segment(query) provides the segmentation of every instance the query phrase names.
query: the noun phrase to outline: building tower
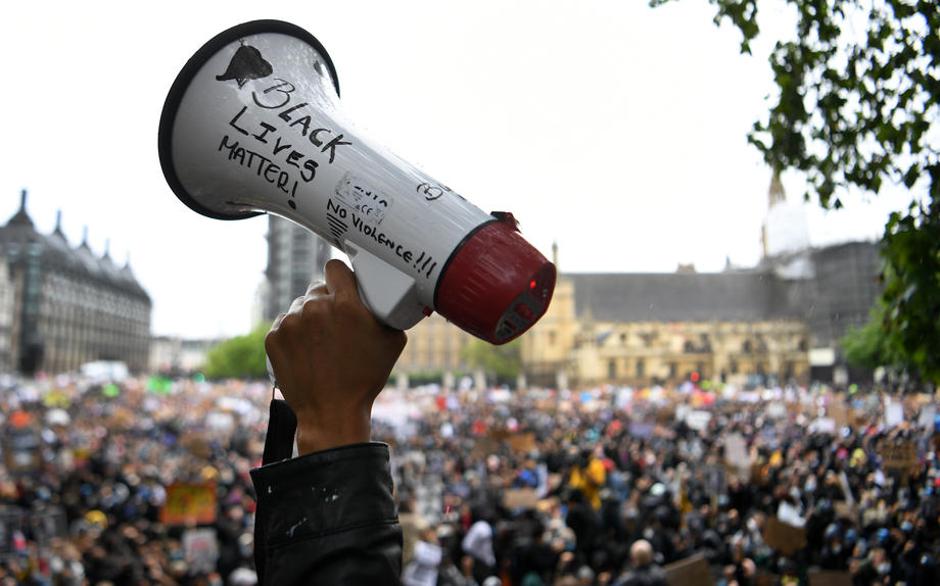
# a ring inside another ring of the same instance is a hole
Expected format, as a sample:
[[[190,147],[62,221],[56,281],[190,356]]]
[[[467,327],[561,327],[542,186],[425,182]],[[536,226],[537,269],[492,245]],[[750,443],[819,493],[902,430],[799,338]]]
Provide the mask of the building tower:
[[[268,259],[265,274],[267,283],[264,292],[266,298],[264,320],[271,321],[280,313],[286,312],[294,298],[304,294],[312,281],[323,279],[323,269],[325,264],[331,257],[331,248],[329,244],[308,230],[290,221],[274,215],[269,215],[268,246]]]
[[[789,253],[804,251],[810,247],[809,227],[806,209],[803,202],[788,201],[781,180],[779,171],[775,170],[772,176],[768,193],[768,211],[762,230],[762,249],[764,258],[770,258]]]

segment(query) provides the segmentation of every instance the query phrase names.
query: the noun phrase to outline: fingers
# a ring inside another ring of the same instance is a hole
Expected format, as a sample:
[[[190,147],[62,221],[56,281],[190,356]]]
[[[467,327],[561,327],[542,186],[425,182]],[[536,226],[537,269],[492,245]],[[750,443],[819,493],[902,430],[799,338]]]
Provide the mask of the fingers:
[[[325,295],[329,293],[329,290],[325,282],[321,281],[313,281],[309,286],[306,292],[307,296],[321,295]]]
[[[306,296],[301,296],[294,299],[289,308],[287,313],[290,314],[297,313],[302,311],[303,305],[307,298]]]
[[[325,267],[325,272],[326,286],[330,292],[341,298],[354,298],[358,297],[358,292],[356,278],[354,274],[348,266],[340,260],[333,259],[328,261]]]

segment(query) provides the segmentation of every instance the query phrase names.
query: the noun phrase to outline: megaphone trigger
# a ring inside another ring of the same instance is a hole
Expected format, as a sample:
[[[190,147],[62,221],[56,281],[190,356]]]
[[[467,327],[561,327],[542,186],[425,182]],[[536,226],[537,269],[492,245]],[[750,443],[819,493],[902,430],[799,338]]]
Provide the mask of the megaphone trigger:
[[[351,261],[357,279],[360,297],[365,305],[381,321],[391,327],[401,330],[408,330],[425,317],[424,307],[417,294],[415,279],[393,267],[381,259],[348,240],[344,248]]]

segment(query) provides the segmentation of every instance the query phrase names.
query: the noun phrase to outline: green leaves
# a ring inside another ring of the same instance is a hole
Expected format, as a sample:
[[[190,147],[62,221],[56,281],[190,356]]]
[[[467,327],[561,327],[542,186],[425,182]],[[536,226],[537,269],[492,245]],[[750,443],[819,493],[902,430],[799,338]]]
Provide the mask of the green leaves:
[[[269,328],[265,326],[257,328],[248,334],[229,339],[215,346],[209,351],[205,367],[205,374],[209,379],[232,378],[265,378],[267,374],[264,338]]]
[[[481,340],[473,339],[461,351],[462,358],[471,368],[480,368],[489,375],[494,375],[500,382],[514,382],[515,378],[521,371],[520,341],[518,339],[501,346],[495,346]]]
[[[792,42],[778,41],[769,62],[777,88],[766,117],[756,122],[748,138],[774,170],[796,169],[804,173],[808,183],[807,199],[816,199],[823,208],[843,206],[839,194],[853,188],[876,194],[886,182],[913,188],[924,178],[929,182],[927,202],[891,216],[886,226],[883,253],[886,265],[882,314],[872,325],[896,351],[896,362],[940,384],[940,151],[940,4],[933,0],[787,0],[797,18]],[[729,21],[742,32],[741,53],[750,53],[750,42],[758,36],[757,0],[709,0],[716,9],[715,23]],[[669,0],[653,0],[654,7]]]

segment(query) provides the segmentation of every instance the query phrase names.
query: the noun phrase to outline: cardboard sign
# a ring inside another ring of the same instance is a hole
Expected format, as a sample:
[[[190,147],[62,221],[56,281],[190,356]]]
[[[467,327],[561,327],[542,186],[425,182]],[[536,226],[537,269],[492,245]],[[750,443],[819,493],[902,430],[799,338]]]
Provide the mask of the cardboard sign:
[[[535,434],[531,432],[520,434],[516,434],[508,437],[508,442],[512,451],[519,453],[528,453],[534,450],[536,446]]]
[[[499,452],[499,442],[489,437],[485,437],[476,439],[476,440],[471,451],[471,457],[478,460],[487,458],[490,454],[495,454]]]
[[[804,528],[796,527],[783,522],[775,517],[767,517],[763,535],[765,541],[768,546],[788,556],[792,555],[806,546],[806,533]]]
[[[509,509],[535,509],[539,501],[536,490],[525,488],[523,489],[510,489],[505,491],[503,497],[503,506]]]
[[[808,572],[809,586],[852,586],[853,583],[851,574],[846,571],[817,570]]]
[[[883,441],[877,450],[882,460],[882,465],[885,470],[897,473],[903,476],[907,476],[911,474],[918,465],[916,447],[913,442],[905,440],[897,443],[892,443],[888,441]]]
[[[844,400],[840,397],[837,398],[833,397],[832,400],[827,408],[827,414],[835,423],[838,428],[849,426],[853,423],[850,411],[845,404]]]
[[[670,564],[663,568],[666,576],[666,581],[669,586],[712,586],[713,582],[708,563],[704,555],[700,553],[687,558]]]
[[[844,519],[855,523],[858,519],[856,507],[852,504],[844,501],[834,501],[833,506],[836,518],[840,519]]]
[[[210,524],[215,522],[217,509],[216,502],[216,488],[214,483],[196,484],[175,483],[167,487],[166,501],[161,511],[161,522],[170,525],[178,525],[194,523],[199,524]]]

